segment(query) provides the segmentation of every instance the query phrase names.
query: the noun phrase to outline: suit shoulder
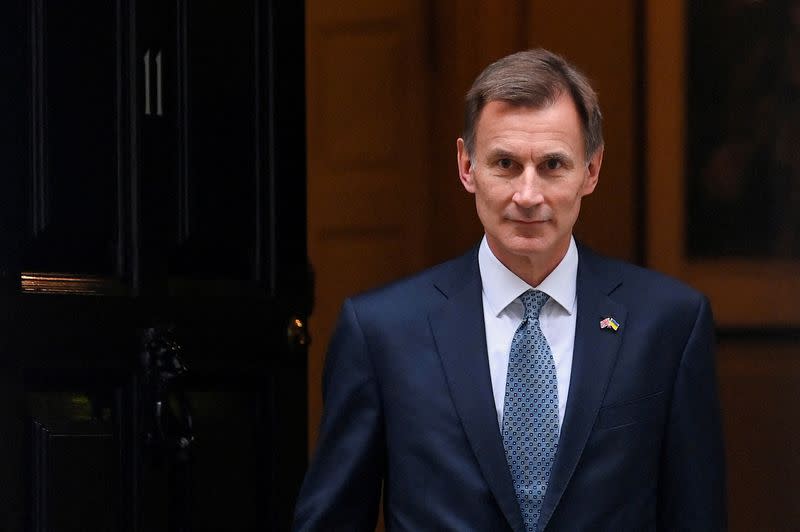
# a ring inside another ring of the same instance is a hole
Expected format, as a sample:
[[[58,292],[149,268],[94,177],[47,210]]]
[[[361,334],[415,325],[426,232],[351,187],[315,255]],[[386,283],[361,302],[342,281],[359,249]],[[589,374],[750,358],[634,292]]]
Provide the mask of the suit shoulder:
[[[477,271],[477,247],[461,256],[444,262],[411,275],[355,295],[348,298],[359,312],[379,312],[383,313],[408,311],[419,312],[439,304],[444,300],[443,294],[438,288],[457,279],[470,275],[473,270]]]
[[[663,273],[617,259],[602,256],[586,248],[582,248],[581,259],[585,258],[590,268],[597,275],[602,278],[618,279],[619,284],[611,294],[612,298],[616,296],[629,300],[643,301],[650,305],[654,304],[685,307],[696,307],[707,299],[705,295],[682,281]]]

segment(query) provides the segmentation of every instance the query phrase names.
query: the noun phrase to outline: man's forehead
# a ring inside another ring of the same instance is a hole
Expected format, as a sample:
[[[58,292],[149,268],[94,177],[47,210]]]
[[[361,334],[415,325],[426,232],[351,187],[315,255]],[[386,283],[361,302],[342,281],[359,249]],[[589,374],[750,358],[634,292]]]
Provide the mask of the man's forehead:
[[[552,106],[558,101],[560,100],[561,96],[549,99],[538,105],[536,104],[503,99],[491,99],[486,102],[482,108],[479,117],[483,116],[486,109],[490,107],[505,109],[518,109],[534,111],[542,110]]]
[[[479,141],[485,150],[511,150],[515,143],[527,136],[544,135],[537,140],[567,141],[570,145],[574,142],[583,143],[583,132],[577,110],[570,97],[562,97],[549,106],[525,106],[498,100],[490,101],[482,110],[475,129],[476,145]]]
[[[571,158],[573,154],[573,150],[569,149],[562,143],[554,142],[546,143],[542,143],[536,146],[527,145],[520,145],[513,143],[504,143],[501,138],[499,141],[491,143],[485,151],[487,157],[494,158],[498,158],[509,157],[516,158],[529,155],[535,158],[549,158],[553,157],[562,158]]]

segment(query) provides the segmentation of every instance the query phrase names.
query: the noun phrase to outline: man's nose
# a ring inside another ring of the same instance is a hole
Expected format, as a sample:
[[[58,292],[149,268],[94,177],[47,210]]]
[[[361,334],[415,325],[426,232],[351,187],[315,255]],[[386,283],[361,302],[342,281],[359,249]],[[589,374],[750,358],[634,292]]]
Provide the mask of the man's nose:
[[[529,168],[521,175],[517,181],[515,191],[512,200],[522,208],[529,208],[543,202],[542,187],[541,179],[537,174],[535,169]]]

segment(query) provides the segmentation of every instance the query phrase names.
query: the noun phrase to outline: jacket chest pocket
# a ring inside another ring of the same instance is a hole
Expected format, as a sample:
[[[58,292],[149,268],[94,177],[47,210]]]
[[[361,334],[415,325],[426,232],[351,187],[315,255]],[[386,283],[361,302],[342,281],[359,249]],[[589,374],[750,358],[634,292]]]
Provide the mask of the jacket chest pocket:
[[[619,402],[602,407],[599,412],[594,427],[594,431],[621,429],[629,426],[633,426],[641,423],[648,424],[661,418],[663,410],[664,391],[660,391],[623,402]]]

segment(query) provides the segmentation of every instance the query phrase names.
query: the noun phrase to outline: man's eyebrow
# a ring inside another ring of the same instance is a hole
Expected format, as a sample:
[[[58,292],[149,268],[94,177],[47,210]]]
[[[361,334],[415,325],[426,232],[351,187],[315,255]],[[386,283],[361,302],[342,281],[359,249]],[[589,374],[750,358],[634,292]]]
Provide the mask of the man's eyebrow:
[[[539,161],[544,161],[555,160],[562,163],[572,163],[573,159],[566,153],[559,151],[545,153],[539,157]]]
[[[488,151],[487,156],[491,159],[501,159],[506,158],[513,159],[517,156],[511,152],[505,149],[501,148],[493,148]]]

